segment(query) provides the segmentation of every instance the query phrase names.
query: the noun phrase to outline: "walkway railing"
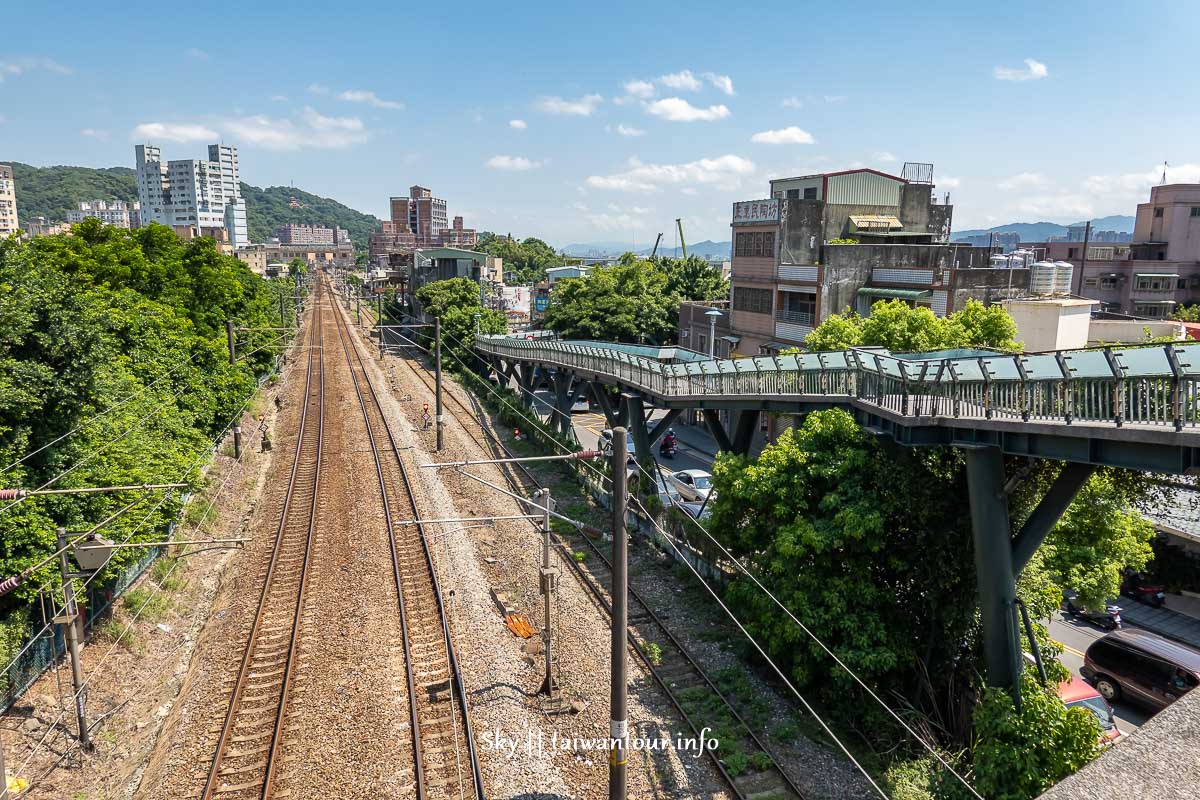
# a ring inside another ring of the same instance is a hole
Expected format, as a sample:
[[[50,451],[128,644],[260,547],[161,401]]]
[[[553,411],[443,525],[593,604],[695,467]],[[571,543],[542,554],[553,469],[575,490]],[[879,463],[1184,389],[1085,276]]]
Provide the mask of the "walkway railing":
[[[1183,427],[1196,427],[1200,413],[1200,342],[1074,350],[1032,354],[991,354],[948,357],[899,357],[881,349],[857,348],[846,351],[671,363],[624,351],[625,346],[594,342],[525,339],[503,336],[481,336],[474,343],[479,351],[507,359],[564,367],[606,377],[664,399],[701,398],[716,395],[777,399],[826,397],[853,400],[905,416],[1081,422]]]

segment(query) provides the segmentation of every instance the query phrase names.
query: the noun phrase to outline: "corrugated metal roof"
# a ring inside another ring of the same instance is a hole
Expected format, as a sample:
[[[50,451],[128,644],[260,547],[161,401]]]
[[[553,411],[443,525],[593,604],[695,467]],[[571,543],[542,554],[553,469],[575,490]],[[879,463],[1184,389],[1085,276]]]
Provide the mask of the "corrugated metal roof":
[[[900,179],[864,170],[826,176],[825,203],[836,204],[877,205],[898,207],[900,203],[900,189],[905,183]]]

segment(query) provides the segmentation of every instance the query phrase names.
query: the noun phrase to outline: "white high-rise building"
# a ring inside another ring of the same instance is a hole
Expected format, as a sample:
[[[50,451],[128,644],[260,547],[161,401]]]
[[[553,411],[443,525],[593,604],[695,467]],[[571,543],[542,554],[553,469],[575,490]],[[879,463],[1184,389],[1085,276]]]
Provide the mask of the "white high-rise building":
[[[0,164],[0,238],[6,237],[21,230],[18,219],[12,167],[7,164]]]
[[[155,222],[170,226],[191,228],[201,235],[209,235],[222,228],[228,242],[235,250],[249,244],[244,200],[240,193],[237,148],[231,145],[214,144],[208,147],[209,160],[173,160],[163,165],[160,147],[148,144],[135,146],[139,197],[143,224]]]
[[[74,224],[80,223],[90,217],[98,218],[105,224],[127,229],[140,227],[140,211],[138,202],[129,203],[118,200],[93,200],[79,203],[78,209],[67,212],[67,222]]]

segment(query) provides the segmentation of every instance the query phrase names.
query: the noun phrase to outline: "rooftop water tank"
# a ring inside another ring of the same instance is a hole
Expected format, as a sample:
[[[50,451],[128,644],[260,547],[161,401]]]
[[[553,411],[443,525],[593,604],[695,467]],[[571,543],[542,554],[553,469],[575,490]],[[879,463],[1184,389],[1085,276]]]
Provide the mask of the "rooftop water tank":
[[[1030,292],[1036,295],[1063,294],[1070,292],[1073,266],[1067,262],[1038,261],[1031,266]]]

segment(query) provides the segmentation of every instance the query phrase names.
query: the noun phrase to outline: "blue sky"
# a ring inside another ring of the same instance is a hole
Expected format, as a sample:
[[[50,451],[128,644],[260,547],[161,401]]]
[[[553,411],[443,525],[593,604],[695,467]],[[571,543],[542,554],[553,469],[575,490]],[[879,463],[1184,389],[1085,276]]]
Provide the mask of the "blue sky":
[[[215,135],[240,147],[243,179],[255,185],[295,185],[383,217],[389,197],[416,183],[431,187],[474,227],[544,237],[554,245],[615,239],[645,246],[682,216],[688,240],[727,239],[731,202],[765,196],[769,177],[865,166],[898,171],[905,160],[934,162],[938,192],[950,192],[957,229],[1018,221],[1074,221],[1091,215],[1132,214],[1166,159],[1171,181],[1200,181],[1200,89],[1194,58],[1200,11],[1198,3],[883,3],[690,3],[502,4],[256,2],[163,4],[138,12],[49,14],[44,7],[22,2],[4,12],[6,35],[0,46],[0,159],[37,164],[132,165],[135,141],[160,142],[167,158],[199,158]]]

